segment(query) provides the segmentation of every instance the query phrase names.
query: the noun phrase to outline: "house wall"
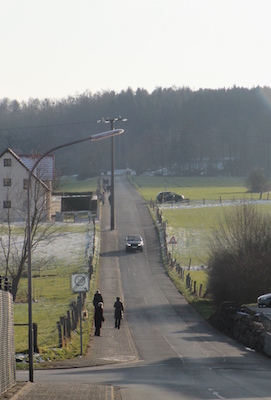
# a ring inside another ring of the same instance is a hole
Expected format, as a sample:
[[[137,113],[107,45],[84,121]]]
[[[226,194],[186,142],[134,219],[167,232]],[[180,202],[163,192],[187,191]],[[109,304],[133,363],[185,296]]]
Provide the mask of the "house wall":
[[[12,222],[25,221],[27,217],[27,187],[23,184],[28,180],[29,172],[10,152],[5,152],[0,159],[0,221],[5,222],[9,219]],[[44,201],[47,205],[49,201],[45,196],[48,191],[40,183],[41,194],[39,197],[39,205],[40,207]],[[34,176],[32,178],[31,190],[34,190],[35,185],[38,181]],[[50,219],[50,208],[48,205],[45,209],[47,219]],[[11,159],[11,166],[4,166],[4,159]],[[3,203],[10,200],[11,208],[5,208]],[[8,179],[10,179],[11,186],[5,186],[3,182]]]

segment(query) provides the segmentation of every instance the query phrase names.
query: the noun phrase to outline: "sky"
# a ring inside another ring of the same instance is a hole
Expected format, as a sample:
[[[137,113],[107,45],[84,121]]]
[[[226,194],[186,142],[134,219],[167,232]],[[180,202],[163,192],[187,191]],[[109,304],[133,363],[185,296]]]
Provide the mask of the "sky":
[[[139,88],[144,89],[151,93],[155,88],[188,87],[193,90],[204,88],[216,89],[221,88],[271,86],[271,0],[87,0],[0,0],[0,99],[7,98],[25,102],[30,98],[49,99],[60,99],[77,96],[86,92],[96,93],[113,90],[118,93],[129,88],[135,91]]]

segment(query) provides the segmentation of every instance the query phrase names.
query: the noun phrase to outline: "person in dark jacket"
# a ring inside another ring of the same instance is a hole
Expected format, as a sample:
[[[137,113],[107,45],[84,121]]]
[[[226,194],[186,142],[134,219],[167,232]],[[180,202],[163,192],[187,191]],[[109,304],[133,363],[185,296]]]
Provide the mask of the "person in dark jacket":
[[[100,336],[100,332],[102,325],[102,324],[105,320],[103,316],[103,303],[101,302],[99,302],[95,310],[94,321],[95,319],[95,336]]]
[[[117,297],[115,302],[114,305],[115,311],[114,315],[115,317],[115,328],[116,328],[120,329],[120,325],[124,310],[123,303],[121,302],[119,297]]]
[[[100,292],[100,290],[97,290],[94,296],[93,300],[93,304],[95,308],[96,309],[98,305],[99,301],[100,302],[104,303],[103,298]]]

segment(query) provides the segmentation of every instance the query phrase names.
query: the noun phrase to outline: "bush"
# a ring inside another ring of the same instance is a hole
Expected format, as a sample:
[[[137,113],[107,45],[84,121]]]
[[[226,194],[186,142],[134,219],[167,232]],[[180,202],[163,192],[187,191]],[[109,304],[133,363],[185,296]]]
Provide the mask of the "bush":
[[[271,217],[258,210],[257,206],[245,203],[230,210],[225,211],[223,220],[220,220],[217,228],[212,234],[209,245],[209,250],[210,254],[209,261],[209,275],[208,286],[213,296],[215,304],[219,304],[223,301],[232,301],[239,304],[256,302],[257,297],[265,292],[270,292],[271,282]]]
[[[252,170],[249,175],[246,182],[246,186],[250,192],[259,193],[261,193],[270,190],[270,183],[266,176],[265,176],[264,172],[261,168],[257,168],[253,170]]]

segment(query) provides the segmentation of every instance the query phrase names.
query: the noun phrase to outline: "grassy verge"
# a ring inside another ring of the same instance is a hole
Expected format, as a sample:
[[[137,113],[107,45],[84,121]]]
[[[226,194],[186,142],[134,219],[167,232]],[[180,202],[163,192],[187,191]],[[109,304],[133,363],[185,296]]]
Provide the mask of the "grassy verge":
[[[33,321],[38,326],[38,337],[39,357],[34,356],[34,365],[38,362],[39,368],[45,364],[39,361],[48,361],[70,359],[80,355],[80,327],[72,332],[71,339],[67,340],[63,348],[59,347],[57,324],[60,318],[67,315],[67,311],[71,309],[71,303],[77,301],[77,295],[71,291],[71,273],[88,272],[88,252],[91,224],[81,223],[79,224],[59,224],[60,228],[49,243],[48,248],[43,246],[34,253],[32,259],[32,285],[33,303],[32,307]],[[15,341],[15,353],[28,353],[28,301],[27,297],[28,287],[28,279],[25,275],[20,281],[16,301],[14,305]],[[100,229],[96,223],[96,241],[93,262],[94,269],[90,283],[90,290],[87,294],[84,307],[88,316],[82,323],[83,355],[86,352],[93,323],[93,310],[92,299],[97,286],[98,277]],[[59,256],[54,254],[52,250],[59,236],[64,247],[59,249]],[[79,191],[79,188],[72,185],[68,187],[63,185],[62,191]],[[81,187],[81,191],[90,191],[89,182],[83,181]],[[17,362],[17,368],[22,369],[27,368],[27,364]],[[20,236],[20,227],[17,232]]]
[[[39,273],[33,272],[32,285],[33,283],[33,295],[34,301],[32,306],[33,322],[37,324],[38,330],[38,344],[40,357],[43,361],[47,361],[69,359],[80,355],[80,336],[79,325],[76,330],[72,332],[71,339],[66,340],[65,347],[59,348],[57,324],[61,317],[66,315],[68,310],[71,309],[71,303],[76,301],[78,295],[71,292],[70,281],[71,274],[79,271],[78,265],[84,265],[84,250],[82,247],[82,256],[71,261],[67,259],[63,261],[58,261],[57,266],[52,263],[47,264],[46,269]],[[28,326],[16,326],[16,324],[27,324],[28,318],[27,287],[28,281],[27,277],[21,279],[18,292],[17,299],[14,305],[15,341],[15,349],[16,353],[28,353]],[[93,317],[93,309],[92,302],[93,294],[96,288],[98,275],[98,265],[99,261],[97,253],[93,261],[94,267],[94,271],[90,284],[90,290],[87,294],[84,307],[88,314],[88,318],[84,319],[82,324],[83,342],[83,353],[86,352],[92,327]],[[26,365],[17,364],[18,368],[24,368]],[[99,236],[99,230],[97,226],[96,232]],[[42,366],[41,362],[38,366]]]
[[[177,289],[193,307],[204,319],[208,319],[214,310],[215,308],[211,299],[209,298],[200,297],[196,294],[191,291],[186,285],[186,277],[189,272],[191,279],[197,283],[197,289],[202,285],[202,292],[203,294],[207,293],[208,281],[208,275],[206,270],[192,270],[184,269],[184,274],[182,279],[181,275],[174,269],[171,269],[168,264],[168,260],[165,252],[162,248],[162,258],[164,267],[168,275],[174,284]],[[162,232],[160,227],[156,220],[156,215],[154,211],[150,210],[151,215],[157,227],[160,237],[161,242],[162,240]]]

